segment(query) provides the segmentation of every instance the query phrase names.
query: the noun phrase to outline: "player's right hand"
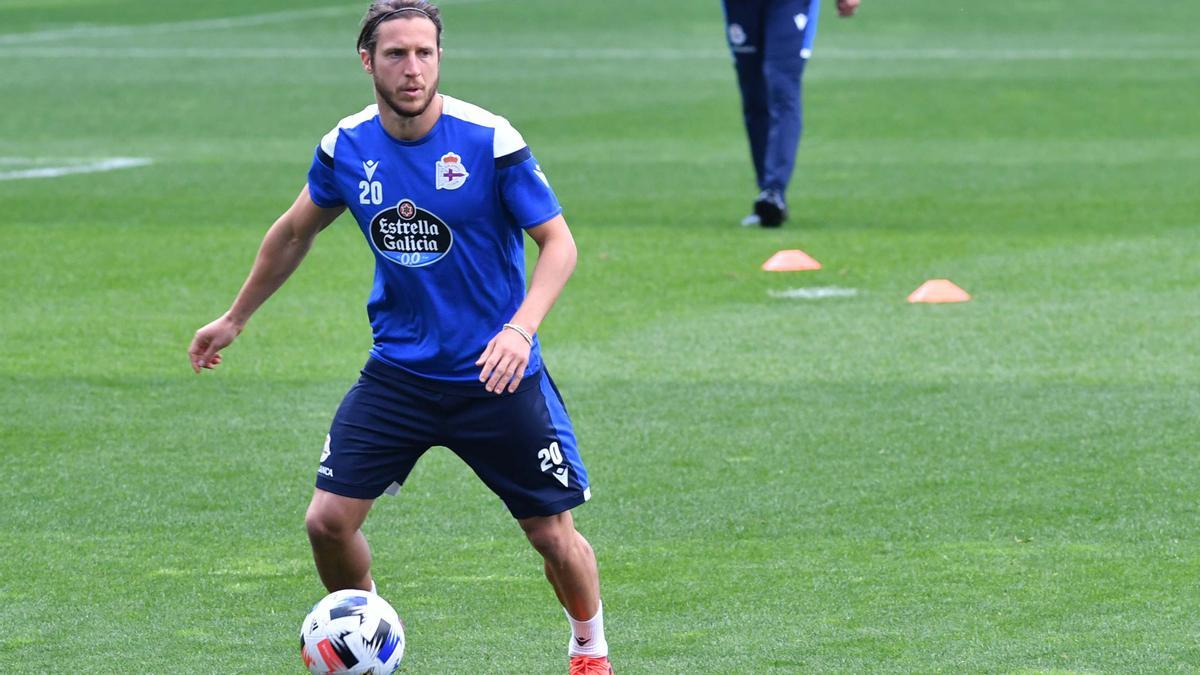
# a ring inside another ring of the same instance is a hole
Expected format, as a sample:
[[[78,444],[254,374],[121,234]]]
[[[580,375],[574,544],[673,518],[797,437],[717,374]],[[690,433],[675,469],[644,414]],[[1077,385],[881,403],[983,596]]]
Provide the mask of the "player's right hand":
[[[221,360],[220,350],[232,343],[242,330],[242,326],[236,323],[227,315],[223,315],[197,331],[188,350],[190,361],[194,372],[199,373],[202,369],[211,369],[220,364]]]
[[[526,342],[522,336],[507,328],[503,328],[489,342],[474,365],[483,367],[479,378],[480,382],[484,382],[486,391],[499,395],[505,392],[512,393],[516,391],[524,375],[525,369],[529,361],[532,345]]]

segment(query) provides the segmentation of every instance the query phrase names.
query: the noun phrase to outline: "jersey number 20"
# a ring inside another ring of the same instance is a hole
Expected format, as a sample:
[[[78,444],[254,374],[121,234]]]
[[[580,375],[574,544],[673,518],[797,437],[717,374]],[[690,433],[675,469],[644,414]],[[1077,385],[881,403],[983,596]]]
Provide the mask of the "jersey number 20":
[[[364,180],[359,183],[360,192],[359,199],[361,204],[371,204],[378,205],[382,203],[383,199],[383,191],[382,184],[377,181],[368,181]]]

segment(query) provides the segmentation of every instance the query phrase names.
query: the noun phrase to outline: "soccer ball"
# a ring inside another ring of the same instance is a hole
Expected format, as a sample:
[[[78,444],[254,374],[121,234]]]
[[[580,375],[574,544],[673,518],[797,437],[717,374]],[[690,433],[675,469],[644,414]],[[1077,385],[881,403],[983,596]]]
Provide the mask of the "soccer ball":
[[[310,672],[315,674],[382,675],[393,673],[399,667],[405,645],[403,625],[394,609],[382,597],[370,592],[351,589],[337,591],[328,595],[317,603],[305,619],[300,632],[300,646],[301,658]]]

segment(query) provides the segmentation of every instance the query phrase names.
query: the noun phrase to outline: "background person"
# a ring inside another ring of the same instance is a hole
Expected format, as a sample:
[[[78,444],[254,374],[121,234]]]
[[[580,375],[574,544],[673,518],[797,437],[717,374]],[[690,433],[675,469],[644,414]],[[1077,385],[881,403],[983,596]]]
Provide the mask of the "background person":
[[[728,44],[733,55],[742,100],[743,112],[759,193],[753,204],[752,213],[742,220],[743,226],[779,227],[788,217],[786,194],[793,171],[802,128],[801,80],[817,31],[820,0],[723,0]],[[836,0],[839,16],[852,17],[861,0]]]

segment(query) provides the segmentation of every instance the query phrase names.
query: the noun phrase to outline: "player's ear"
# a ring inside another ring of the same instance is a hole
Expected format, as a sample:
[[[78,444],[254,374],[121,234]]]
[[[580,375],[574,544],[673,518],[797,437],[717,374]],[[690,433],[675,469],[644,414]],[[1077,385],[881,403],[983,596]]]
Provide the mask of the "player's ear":
[[[364,49],[360,49],[359,52],[365,72],[369,74],[372,73],[373,59],[371,53]]]

